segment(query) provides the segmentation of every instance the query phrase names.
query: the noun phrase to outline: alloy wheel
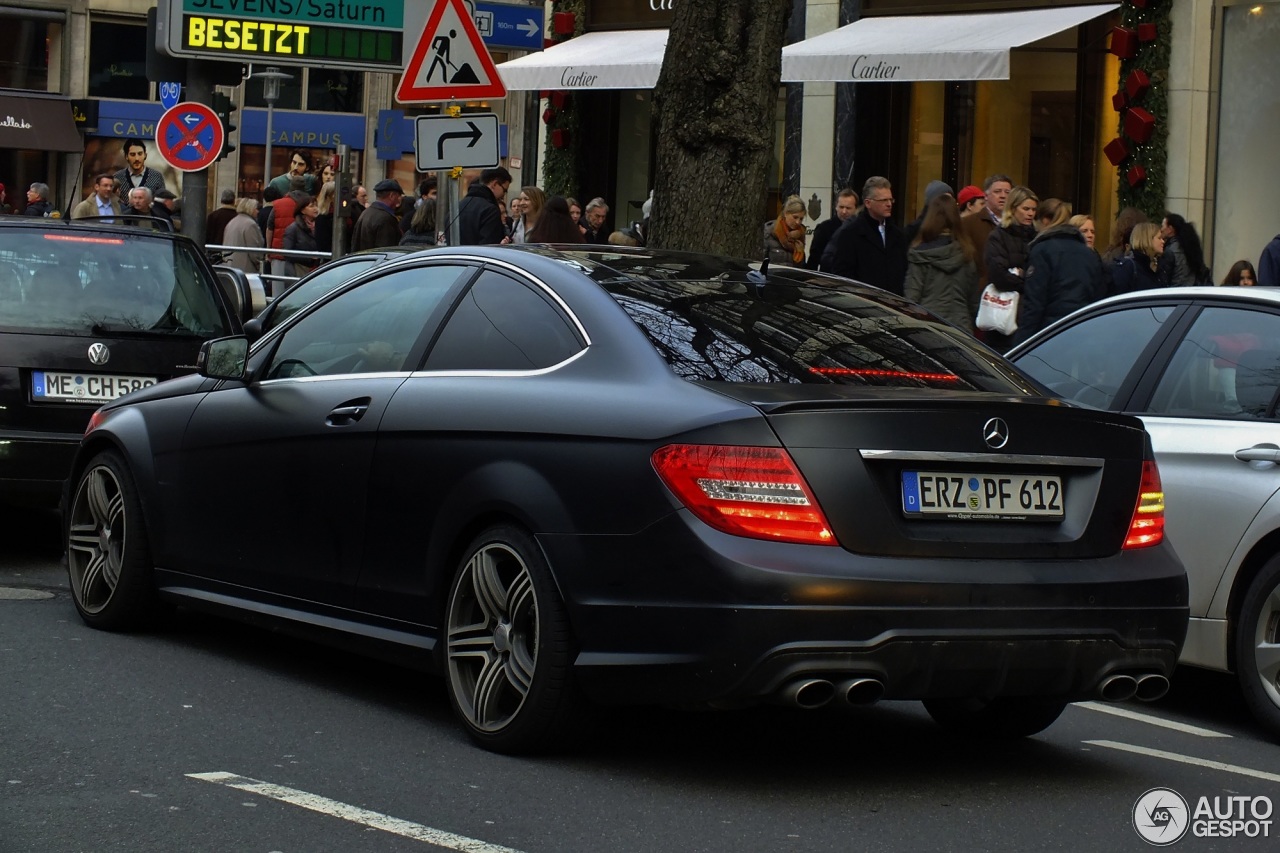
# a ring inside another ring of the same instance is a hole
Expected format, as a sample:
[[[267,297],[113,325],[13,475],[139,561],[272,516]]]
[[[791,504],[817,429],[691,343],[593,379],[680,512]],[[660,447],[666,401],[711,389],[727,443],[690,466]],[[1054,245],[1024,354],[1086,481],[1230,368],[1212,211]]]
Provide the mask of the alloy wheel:
[[[124,493],[114,473],[106,465],[100,465],[87,472],[81,480],[70,512],[68,543],[68,564],[73,592],[82,608],[88,613],[98,613],[109,603],[119,583],[124,559],[127,531],[127,523]]]
[[[1280,584],[1275,584],[1260,605],[1254,639],[1254,665],[1263,690],[1272,703],[1280,708]]]
[[[519,713],[529,693],[537,663],[539,619],[537,598],[530,572],[521,556],[505,543],[493,542],[478,549],[466,564],[456,584],[448,613],[446,651],[449,671],[459,709],[471,725],[482,732],[497,732],[509,725]]]

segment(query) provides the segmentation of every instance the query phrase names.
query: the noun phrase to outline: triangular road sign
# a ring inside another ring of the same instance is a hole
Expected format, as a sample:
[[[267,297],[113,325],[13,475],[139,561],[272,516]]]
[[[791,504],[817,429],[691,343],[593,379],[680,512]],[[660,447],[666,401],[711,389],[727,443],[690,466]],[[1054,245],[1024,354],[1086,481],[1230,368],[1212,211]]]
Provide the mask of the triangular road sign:
[[[397,87],[396,100],[403,103],[504,98],[506,90],[472,17],[462,0],[437,0]]]

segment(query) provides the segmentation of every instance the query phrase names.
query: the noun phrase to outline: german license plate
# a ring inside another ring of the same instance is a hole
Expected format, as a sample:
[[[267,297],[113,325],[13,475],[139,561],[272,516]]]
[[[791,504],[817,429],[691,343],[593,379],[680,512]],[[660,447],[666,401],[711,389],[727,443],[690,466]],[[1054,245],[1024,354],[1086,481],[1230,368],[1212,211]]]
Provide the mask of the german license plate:
[[[78,374],[44,371],[33,371],[32,394],[35,401],[46,402],[100,404],[109,402],[126,393],[156,384],[158,380],[152,377],[93,374]]]
[[[965,518],[1017,520],[1029,517],[1046,518],[1059,518],[1063,516],[1063,491],[1060,477],[1036,474],[1008,474],[904,471],[902,475],[902,501],[904,513],[910,516],[934,515],[955,518]]]

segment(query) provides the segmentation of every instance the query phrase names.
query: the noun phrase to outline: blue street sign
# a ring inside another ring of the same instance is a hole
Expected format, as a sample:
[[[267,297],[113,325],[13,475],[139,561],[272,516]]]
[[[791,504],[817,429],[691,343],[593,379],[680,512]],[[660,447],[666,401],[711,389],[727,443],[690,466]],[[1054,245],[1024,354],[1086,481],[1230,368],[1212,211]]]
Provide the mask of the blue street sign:
[[[160,82],[158,85],[158,90],[161,103],[164,110],[169,110],[179,103],[181,92],[181,84],[176,82]]]
[[[404,150],[412,147],[414,136],[405,134],[405,112],[401,110],[379,109],[375,131],[375,142],[377,158],[383,160],[399,160]]]
[[[490,48],[506,48],[533,51],[541,51],[544,45],[543,10],[541,6],[516,5],[480,0],[475,5],[475,19],[478,30],[486,46]]]

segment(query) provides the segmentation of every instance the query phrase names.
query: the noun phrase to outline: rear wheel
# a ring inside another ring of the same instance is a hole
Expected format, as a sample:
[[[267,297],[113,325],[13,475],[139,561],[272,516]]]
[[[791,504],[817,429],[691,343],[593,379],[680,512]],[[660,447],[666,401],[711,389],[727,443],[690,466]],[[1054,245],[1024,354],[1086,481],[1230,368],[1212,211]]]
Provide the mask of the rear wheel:
[[[492,527],[471,543],[451,585],[446,618],[445,667],[451,704],[472,738],[483,747],[501,753],[519,753],[555,747],[583,709],[572,679],[574,649],[567,614],[539,548],[528,532],[510,525]]]
[[[924,700],[923,704],[934,720],[948,730],[973,736],[1011,738],[1030,736],[1042,731],[1056,721],[1066,707],[1065,701],[1048,697],[998,697],[990,700],[974,698]]]
[[[81,474],[67,517],[67,559],[70,585],[77,610],[85,623],[96,628],[111,630],[129,630],[147,626],[155,615],[156,605],[147,532],[134,481],[123,459],[114,451],[105,451],[94,458]]]
[[[1243,601],[1235,634],[1235,650],[1236,672],[1246,702],[1254,716],[1276,735],[1280,735],[1280,555],[1268,561],[1250,585]]]

